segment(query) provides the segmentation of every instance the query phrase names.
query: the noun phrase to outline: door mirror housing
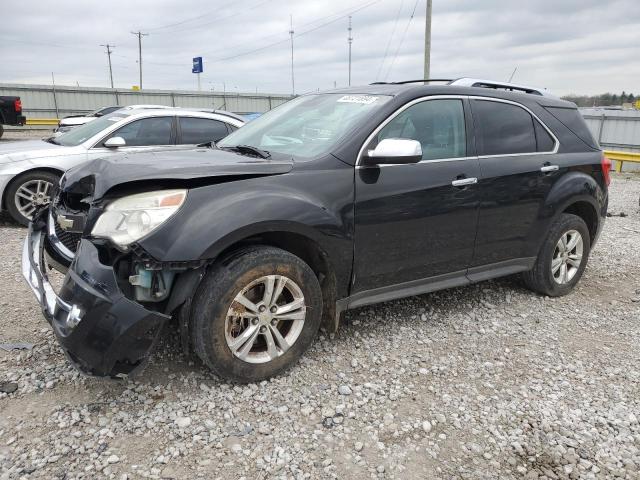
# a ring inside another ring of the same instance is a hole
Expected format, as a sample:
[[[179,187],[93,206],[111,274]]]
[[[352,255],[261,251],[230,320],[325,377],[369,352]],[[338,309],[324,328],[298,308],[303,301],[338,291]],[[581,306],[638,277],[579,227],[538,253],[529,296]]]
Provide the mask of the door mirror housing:
[[[103,145],[107,148],[117,148],[126,146],[126,142],[123,137],[119,137],[115,136],[117,137],[112,137],[105,141]]]
[[[363,164],[370,166],[384,164],[406,164],[417,163],[422,160],[422,148],[420,142],[410,139],[387,138],[379,142],[375,149],[369,150],[363,158]]]

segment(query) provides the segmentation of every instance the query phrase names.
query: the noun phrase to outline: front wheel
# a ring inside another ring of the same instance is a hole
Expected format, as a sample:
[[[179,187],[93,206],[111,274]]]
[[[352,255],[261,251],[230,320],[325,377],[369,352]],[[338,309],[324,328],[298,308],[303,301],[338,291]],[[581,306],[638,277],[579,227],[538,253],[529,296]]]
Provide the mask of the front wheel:
[[[236,253],[229,260],[220,262],[208,273],[195,295],[191,323],[193,348],[203,362],[217,374],[229,380],[243,383],[260,381],[279,374],[293,365],[311,344],[320,326],[322,309],[322,294],[318,280],[309,266],[298,257],[283,250],[271,247],[253,247]]]
[[[590,250],[590,235],[586,224],[582,218],[571,214],[563,214],[552,223],[533,269],[523,274],[523,278],[527,286],[534,291],[553,297],[565,295],[571,292],[582,276],[587,263]]]
[[[12,218],[19,223],[26,226],[28,225],[34,213],[38,207],[49,204],[54,187],[59,182],[59,176],[51,172],[45,171],[33,171],[20,176],[11,182],[7,190],[6,199],[6,203],[7,209]]]

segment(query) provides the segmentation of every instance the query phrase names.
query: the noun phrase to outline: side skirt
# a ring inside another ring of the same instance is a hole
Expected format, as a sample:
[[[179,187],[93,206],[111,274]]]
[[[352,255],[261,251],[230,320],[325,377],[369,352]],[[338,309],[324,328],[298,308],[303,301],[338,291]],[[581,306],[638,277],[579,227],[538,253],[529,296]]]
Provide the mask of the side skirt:
[[[339,316],[343,311],[364,306],[441,290],[470,284],[531,270],[537,257],[522,258],[504,261],[437,276],[374,289],[356,293],[346,298],[341,299],[336,302],[336,320],[335,325],[337,330]]]

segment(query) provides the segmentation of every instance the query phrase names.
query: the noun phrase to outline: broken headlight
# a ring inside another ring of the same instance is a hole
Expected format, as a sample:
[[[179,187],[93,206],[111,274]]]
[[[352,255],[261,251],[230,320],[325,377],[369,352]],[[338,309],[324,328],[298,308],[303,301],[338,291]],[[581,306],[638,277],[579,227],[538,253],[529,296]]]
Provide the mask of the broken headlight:
[[[187,190],[181,189],[148,192],[127,196],[116,200],[107,205],[106,209],[99,218],[92,231],[92,236],[107,238],[121,247],[125,247],[147,235],[157,228],[175,214],[183,203],[187,194]]]

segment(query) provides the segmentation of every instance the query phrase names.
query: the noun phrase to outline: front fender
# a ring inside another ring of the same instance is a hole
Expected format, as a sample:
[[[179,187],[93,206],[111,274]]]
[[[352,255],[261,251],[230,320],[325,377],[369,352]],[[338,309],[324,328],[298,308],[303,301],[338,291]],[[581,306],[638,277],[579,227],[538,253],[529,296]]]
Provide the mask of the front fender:
[[[286,232],[298,234],[315,242],[327,255],[337,277],[348,277],[352,263],[353,247],[353,228],[352,177],[340,171],[326,171],[319,175],[286,175],[248,179],[191,189],[180,212],[150,236],[139,243],[141,247],[158,261],[188,261],[215,258],[227,248],[246,238],[270,232]],[[316,182],[315,188],[309,187],[306,182]]]

